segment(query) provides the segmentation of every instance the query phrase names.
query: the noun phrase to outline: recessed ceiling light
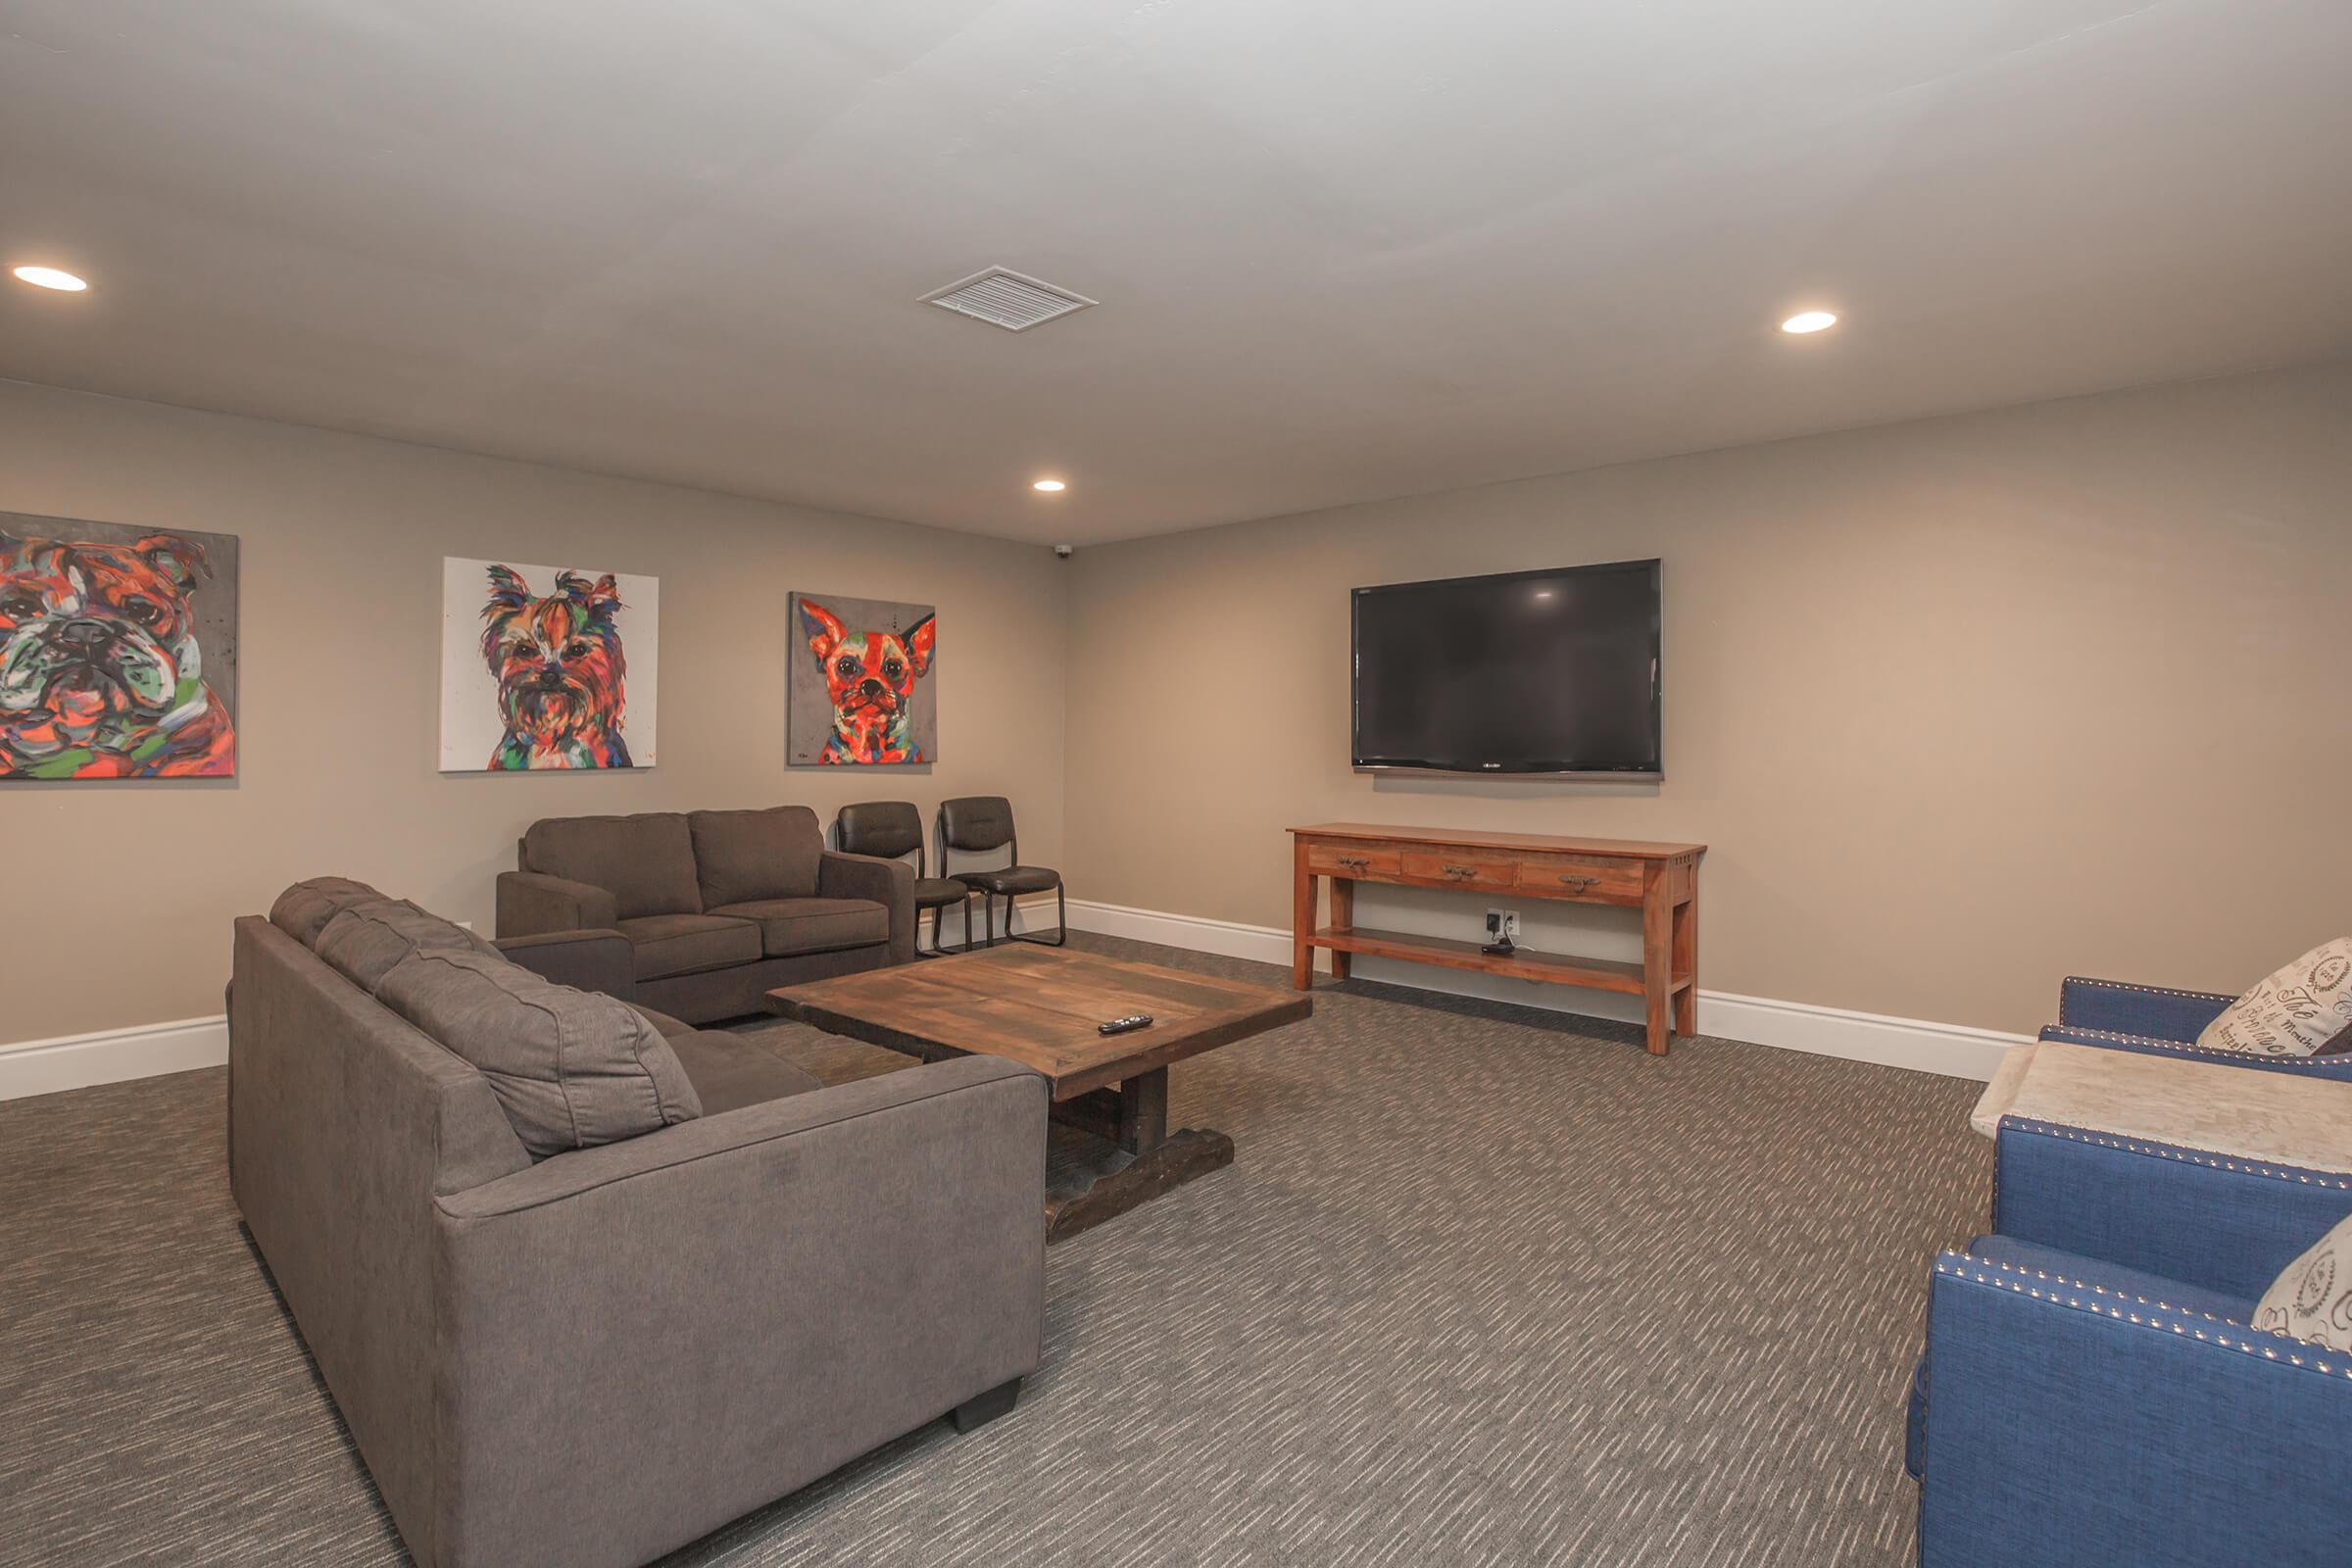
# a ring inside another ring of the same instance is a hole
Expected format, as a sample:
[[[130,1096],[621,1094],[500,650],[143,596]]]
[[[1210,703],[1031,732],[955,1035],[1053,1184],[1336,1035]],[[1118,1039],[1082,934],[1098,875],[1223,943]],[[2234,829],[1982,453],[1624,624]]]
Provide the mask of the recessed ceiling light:
[[[1781,322],[1782,331],[1792,334],[1807,334],[1820,331],[1836,324],[1838,318],[1836,314],[1825,311],[1808,311],[1793,316]]]
[[[1064,481],[1053,478],[1041,478],[1033,482],[1033,489],[1041,492],[1055,493],[1065,490],[1066,486]]]
[[[13,275],[24,282],[47,289],[69,292],[85,291],[88,286],[85,280],[72,273],[60,270],[37,266],[22,266],[13,269]]]

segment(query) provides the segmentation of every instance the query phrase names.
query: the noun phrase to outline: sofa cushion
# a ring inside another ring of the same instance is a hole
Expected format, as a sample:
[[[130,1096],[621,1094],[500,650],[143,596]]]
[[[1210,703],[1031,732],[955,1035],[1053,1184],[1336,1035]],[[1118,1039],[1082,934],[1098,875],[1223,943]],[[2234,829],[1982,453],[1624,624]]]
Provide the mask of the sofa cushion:
[[[2303,1057],[2352,1050],[2352,936],[2326,943],[2271,974],[2214,1018],[2195,1042],[2200,1049],[2233,1051],[2255,1054]]]
[[[724,1031],[690,1031],[670,1039],[669,1045],[695,1088],[705,1116],[821,1088],[821,1081],[744,1037]]]
[[[805,806],[789,806],[765,809],[694,811],[689,819],[703,910],[714,910],[721,906],[761,900],[808,897],[815,894],[824,840],[814,812]]]
[[[614,896],[616,916],[621,919],[674,913],[699,913],[703,907],[696,882],[693,841],[684,816],[677,813],[643,813],[623,816],[592,816],[543,819],[532,824],[522,842],[526,869],[605,889]]]
[[[809,897],[766,900],[726,906],[712,912],[757,923],[763,953],[770,957],[814,954],[886,943],[890,940],[889,911],[884,905],[867,900]]]
[[[536,1160],[572,1149],[618,1142],[701,1115],[700,1102],[676,1055],[652,1023],[615,999],[558,986],[494,955],[426,950],[412,954],[385,975],[376,993],[378,1001],[484,1074],[523,1147]]]
[[[634,979],[645,981],[754,962],[761,956],[760,929],[751,921],[707,914],[668,914],[620,919],[614,927],[631,943]]]
[[[2352,1217],[2339,1222],[2286,1267],[2256,1303],[2252,1319],[2254,1327],[2319,1345],[2340,1352],[2352,1353]]]
[[[664,1012],[632,1003],[631,1008],[654,1025],[658,1032],[666,1040],[673,1040],[678,1036],[695,1032],[695,1026]]]
[[[473,933],[407,902],[380,897],[352,904],[336,912],[326,923],[314,945],[318,957],[372,996],[386,974],[416,951],[471,952],[498,956],[496,950]]]
[[[355,904],[383,899],[384,895],[368,885],[345,878],[328,876],[309,879],[292,884],[280,895],[270,910],[270,921],[308,948],[315,948],[320,932],[334,914]]]

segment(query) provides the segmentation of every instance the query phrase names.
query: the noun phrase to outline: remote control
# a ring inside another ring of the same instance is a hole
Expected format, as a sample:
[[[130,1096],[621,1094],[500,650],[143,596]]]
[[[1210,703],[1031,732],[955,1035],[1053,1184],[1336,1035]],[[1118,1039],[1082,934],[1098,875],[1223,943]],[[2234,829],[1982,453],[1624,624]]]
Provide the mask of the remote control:
[[[1153,1021],[1152,1014],[1136,1013],[1099,1024],[1099,1034],[1108,1036],[1130,1032],[1147,1027]]]

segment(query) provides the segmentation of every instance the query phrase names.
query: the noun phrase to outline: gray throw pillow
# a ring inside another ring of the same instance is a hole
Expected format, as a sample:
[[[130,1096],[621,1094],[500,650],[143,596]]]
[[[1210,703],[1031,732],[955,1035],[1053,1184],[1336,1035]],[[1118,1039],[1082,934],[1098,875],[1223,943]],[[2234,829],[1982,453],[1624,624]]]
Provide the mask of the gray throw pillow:
[[[2315,949],[2265,978],[2208,1024],[2195,1043],[2201,1048],[2274,1056],[2309,1057],[2352,1049],[2352,938],[2339,938]]]
[[[2253,1327],[2352,1354],[2352,1217],[2331,1228],[2319,1242],[2289,1264],[2260,1298],[2254,1313]]]
[[[368,885],[345,878],[328,876],[309,879],[292,884],[280,895],[270,912],[271,922],[306,947],[315,948],[322,929],[335,913],[355,904],[382,899],[384,895]]]
[[[522,1144],[534,1159],[634,1137],[702,1115],[700,1101],[675,1054],[652,1022],[616,999],[559,986],[500,957],[467,952],[420,950],[405,958],[383,977],[375,995],[382,1004],[483,1073]]]
[[[386,974],[414,953],[428,950],[497,955],[495,949],[467,930],[409,903],[380,897],[352,904],[330,917],[313,945],[319,958],[372,996]]]

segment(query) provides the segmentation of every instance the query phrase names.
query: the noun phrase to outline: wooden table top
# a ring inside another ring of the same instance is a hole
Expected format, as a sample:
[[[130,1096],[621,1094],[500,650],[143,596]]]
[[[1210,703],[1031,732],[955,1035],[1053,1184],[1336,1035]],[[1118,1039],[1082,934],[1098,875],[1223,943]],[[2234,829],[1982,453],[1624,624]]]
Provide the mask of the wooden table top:
[[[1312,1000],[1308,995],[1069,950],[1017,943],[769,991],[771,1010],[833,1033],[929,1057],[966,1054],[997,1054],[1026,1065],[1052,1079],[1054,1100],[1065,1100],[1311,1015]],[[1105,1038],[1097,1031],[1100,1023],[1141,1011],[1155,1019],[1144,1029]]]
[[[1701,854],[1708,848],[1703,844],[1642,841],[1473,830],[1460,830],[1346,822],[1332,822],[1288,828],[1294,835],[1367,841],[1420,843],[1458,847],[1622,857],[1642,859],[1666,859]]]

